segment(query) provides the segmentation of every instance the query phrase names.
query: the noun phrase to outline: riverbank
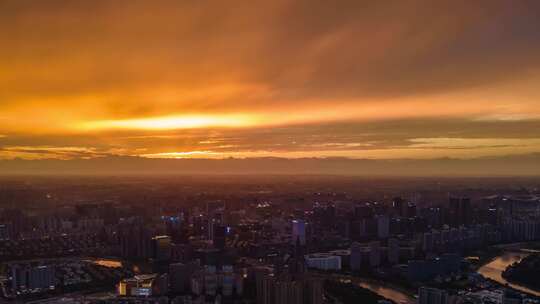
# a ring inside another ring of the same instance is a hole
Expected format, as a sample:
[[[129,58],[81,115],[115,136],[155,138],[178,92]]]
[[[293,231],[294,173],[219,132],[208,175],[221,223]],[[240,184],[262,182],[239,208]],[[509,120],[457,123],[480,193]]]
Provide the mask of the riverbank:
[[[540,271],[540,255],[537,253],[531,253],[530,255],[522,259],[517,263],[512,264],[507,267],[505,271],[502,272],[502,277],[508,281],[514,284],[518,284],[526,287],[533,290],[540,290],[540,282],[538,279],[538,274]]]
[[[376,303],[381,300],[390,300],[368,289],[357,286],[351,282],[346,282],[331,280],[326,280],[324,288],[327,293],[333,298],[337,300],[336,303]]]
[[[416,303],[416,290],[407,289],[401,286],[391,283],[371,278],[355,276],[349,274],[331,273],[324,273],[323,275],[328,279],[344,281],[350,281],[352,284],[371,291],[382,297],[399,304],[412,304]]]
[[[536,290],[523,285],[514,283],[509,281],[502,276],[502,274],[508,266],[520,261],[524,258],[531,254],[530,253],[522,252],[505,251],[505,252],[488,263],[480,267],[477,272],[485,278],[507,287],[511,288],[524,293],[535,296],[540,297],[540,290]]]

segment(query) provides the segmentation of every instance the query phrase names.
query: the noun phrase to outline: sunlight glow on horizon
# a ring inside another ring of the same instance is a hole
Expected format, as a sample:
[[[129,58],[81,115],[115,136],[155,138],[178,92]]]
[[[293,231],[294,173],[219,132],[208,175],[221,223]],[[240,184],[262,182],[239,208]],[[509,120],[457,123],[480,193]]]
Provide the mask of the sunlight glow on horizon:
[[[496,1],[452,3],[437,6],[428,0],[387,2],[371,6],[362,5],[361,1],[344,1],[339,3],[302,1],[257,1],[235,6],[226,2],[130,1],[46,1],[0,1],[0,119],[0,159],[79,159],[113,157],[179,158],[336,157],[393,159],[398,158],[472,158],[540,153],[540,46],[538,4],[513,5]],[[492,28],[492,24],[505,24],[504,28]]]
[[[135,119],[115,120],[105,120],[80,123],[78,128],[85,130],[99,130],[122,129],[149,130],[165,130],[186,129],[197,128],[220,127],[245,127],[254,125],[258,122],[254,117],[246,115],[174,115],[176,116],[155,117]]]

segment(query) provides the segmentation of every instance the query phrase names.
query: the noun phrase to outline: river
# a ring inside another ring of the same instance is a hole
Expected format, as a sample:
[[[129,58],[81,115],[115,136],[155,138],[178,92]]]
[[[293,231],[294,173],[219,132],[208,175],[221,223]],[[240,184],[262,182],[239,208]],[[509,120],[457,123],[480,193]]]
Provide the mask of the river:
[[[521,260],[531,254],[528,252],[513,252],[507,251],[487,264],[483,266],[478,269],[478,273],[485,277],[504,285],[507,285],[517,290],[530,294],[537,296],[540,296],[540,291],[531,289],[521,285],[513,283],[511,283],[502,277],[503,271],[510,265]]]
[[[478,269],[478,273],[487,278],[497,282],[503,285],[507,285],[512,288],[535,296],[540,296],[540,291],[529,288],[515,283],[511,283],[502,277],[503,271],[510,265],[521,260],[531,254],[531,252],[539,252],[534,250],[524,250],[520,251],[505,251],[504,253]],[[414,298],[400,290],[384,283],[360,278],[354,278],[353,282],[364,288],[368,289],[380,295],[397,303],[410,304],[417,303]]]
[[[366,289],[371,291],[398,304],[416,304],[416,299],[410,295],[396,287],[384,282],[366,278],[356,277],[350,275],[340,274],[333,274],[328,277],[335,279],[342,281],[347,281]]]
[[[414,298],[399,290],[391,287],[386,284],[382,284],[381,282],[371,281],[361,279],[355,280],[356,283],[358,280],[358,285],[361,287],[372,291],[383,297],[393,301],[394,302],[400,304],[413,304],[417,302]]]

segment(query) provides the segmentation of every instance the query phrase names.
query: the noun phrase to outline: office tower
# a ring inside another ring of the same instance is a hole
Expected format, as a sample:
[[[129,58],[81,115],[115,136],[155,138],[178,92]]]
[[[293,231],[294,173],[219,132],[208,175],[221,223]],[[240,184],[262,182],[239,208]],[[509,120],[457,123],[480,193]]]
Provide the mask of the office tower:
[[[42,266],[32,267],[30,274],[30,280],[29,289],[50,289],[54,288],[55,284],[55,265],[40,265]]]
[[[233,267],[229,265],[222,266],[221,282],[222,280],[221,286],[222,284],[222,295],[227,297],[233,295],[234,288],[235,284],[235,279],[236,279],[235,275],[233,271]]]
[[[397,197],[393,199],[392,204],[392,208],[394,211],[394,213],[400,216],[403,216],[405,202],[404,201],[401,197]]]
[[[170,291],[175,294],[180,294],[187,293],[190,288],[190,280],[192,276],[200,267],[198,262],[193,262],[185,264],[181,263],[170,264],[169,268],[170,284]]]
[[[122,225],[119,229],[119,240],[121,253],[122,257],[131,258],[149,258],[154,257],[155,252],[154,247],[154,243],[152,239],[156,232],[146,227],[139,223],[132,224]]]
[[[381,215],[376,217],[377,225],[377,237],[380,239],[385,239],[389,237],[390,227],[390,221],[388,216],[384,215]]]
[[[154,258],[159,261],[166,261],[170,259],[171,253],[171,240],[169,236],[156,236],[152,238],[153,247],[154,253]]]
[[[191,292],[195,295],[200,295],[203,293],[204,285],[204,271],[196,271],[192,276],[190,280],[190,288]]]
[[[373,241],[369,243],[370,253],[369,258],[370,256],[370,260],[369,260],[371,268],[372,267],[376,267],[380,265],[380,242],[378,241]]]
[[[361,245],[357,242],[353,242],[351,246],[350,261],[350,266],[352,271],[358,271],[361,269],[362,259],[362,252]]]
[[[155,278],[152,282],[151,286],[152,292],[152,296],[162,296],[167,294],[169,290],[168,285],[169,287],[169,277],[167,273],[156,276]]]
[[[393,265],[399,263],[399,252],[400,250],[398,240],[394,238],[390,238],[388,241],[388,262]]]
[[[410,202],[409,202],[406,207],[406,217],[411,218],[415,217],[417,214],[416,205],[414,203]]]
[[[364,219],[373,217],[374,214],[372,206],[369,204],[365,204],[361,205],[357,205],[354,209],[354,215],[356,219]]]
[[[292,221],[292,244],[296,244],[298,240],[301,246],[302,244],[302,246],[306,244],[306,225],[305,221],[298,219]]]
[[[54,289],[56,284],[55,275],[55,269],[54,265],[40,265],[36,266],[28,265],[20,265],[16,264],[12,265],[10,270],[12,278],[12,290],[31,289]]]
[[[207,236],[208,240],[213,240],[214,227],[215,225],[219,225],[221,224],[218,220],[214,219],[208,219],[206,230],[207,232]]]
[[[205,271],[204,278],[204,286],[205,294],[208,296],[215,296],[217,292],[218,284],[218,277],[216,273],[216,269],[215,266],[207,266]]]
[[[226,245],[226,229],[227,229],[224,225],[218,224],[214,224],[213,227],[212,240],[214,248],[220,249],[224,249]]]
[[[341,270],[342,264],[341,257],[339,256],[328,253],[319,253],[317,254],[313,254],[307,255],[305,259],[308,267],[321,270]]]
[[[345,238],[351,238],[351,221],[343,219],[342,220],[338,220],[337,225],[337,230],[339,234],[340,235]]]
[[[11,233],[11,224],[9,223],[0,223],[0,241],[5,240],[9,240],[12,238]]]
[[[434,248],[434,243],[433,234],[430,232],[426,232],[423,234],[422,247],[423,251],[427,253],[432,252]]]
[[[434,288],[422,287],[420,287],[419,290],[418,304],[447,304],[448,300],[448,295],[446,291]]]
[[[244,284],[245,286],[244,279],[244,275],[237,273],[238,274],[234,274],[234,282],[235,294],[238,296],[243,296],[244,294]]]
[[[275,282],[274,293],[274,298],[275,304],[303,304],[303,282],[299,281],[279,280]]]
[[[486,218],[487,216],[486,222],[492,225],[499,225],[501,221],[501,218],[502,210],[499,208],[494,204],[493,204],[489,206],[486,212]]]
[[[28,288],[29,282],[28,283],[29,277],[29,271],[30,273],[29,267],[24,266],[20,265],[12,265],[10,270],[12,279],[11,282],[11,287],[13,290],[17,290],[24,289]]]
[[[450,197],[449,202],[450,211],[451,215],[451,223],[455,226],[465,225],[466,226],[471,224],[472,215],[472,211],[471,202],[469,198],[461,197]]]
[[[377,218],[364,218],[359,221],[358,233],[358,237],[362,238],[373,237],[377,237],[378,233],[378,222]]]
[[[28,218],[21,210],[17,209],[13,209],[4,209],[1,214],[0,218],[9,220],[11,231],[11,237],[15,239],[19,237],[22,232],[27,229],[28,222]]]
[[[307,280],[307,285],[305,290],[305,294],[304,298],[306,303],[311,304],[322,304],[323,302],[323,292],[324,294],[323,286],[323,282],[321,279],[315,278],[311,278]]]
[[[520,294],[519,293],[508,290],[505,290],[502,300],[502,304],[521,304],[523,300]]]
[[[301,277],[306,271],[305,250],[305,246],[300,245],[300,239],[298,238],[296,243],[293,249],[293,253],[291,257],[289,258],[288,263],[288,267],[290,274],[294,276],[295,277]]]
[[[275,303],[274,294],[275,284],[276,280],[274,276],[261,270],[255,273],[256,283],[256,291],[257,299],[256,303],[261,304],[271,304]]]
[[[323,290],[322,281],[316,278],[309,277],[300,279],[280,278],[270,274],[260,273],[257,278],[257,299],[256,303],[261,304],[321,304],[323,300]]]

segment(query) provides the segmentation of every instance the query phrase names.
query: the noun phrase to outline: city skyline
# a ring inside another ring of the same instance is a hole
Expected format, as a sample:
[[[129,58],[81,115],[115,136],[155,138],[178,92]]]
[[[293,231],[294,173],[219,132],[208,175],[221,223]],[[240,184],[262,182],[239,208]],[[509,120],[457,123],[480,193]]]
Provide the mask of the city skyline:
[[[436,1],[373,3],[362,1],[278,1],[229,3],[213,1],[190,2],[164,1],[1,1],[0,13],[0,159],[6,161],[47,159],[76,160],[118,156],[142,158],[327,158],[340,157],[358,159],[500,159],[498,169],[504,169],[504,157],[536,157],[540,150],[540,31],[539,4],[533,1]]]

